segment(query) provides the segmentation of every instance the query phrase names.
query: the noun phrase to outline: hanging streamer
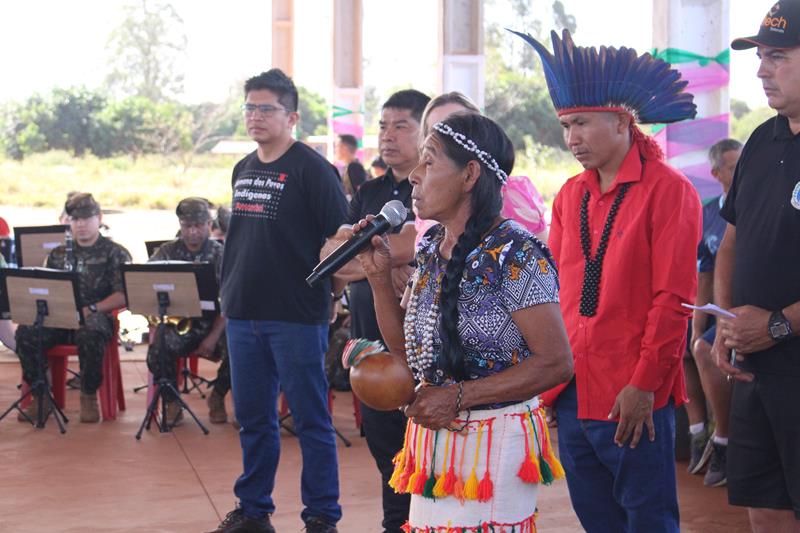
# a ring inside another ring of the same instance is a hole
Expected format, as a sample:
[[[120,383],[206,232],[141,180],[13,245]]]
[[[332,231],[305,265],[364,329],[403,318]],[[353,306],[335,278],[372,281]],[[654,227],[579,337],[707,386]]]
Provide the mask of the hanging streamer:
[[[697,61],[701,66],[705,66],[713,62],[723,65],[729,65],[730,61],[730,50],[726,49],[715,56],[705,56],[686,50],[675,48],[669,48],[662,50],[655,48],[651,50],[651,55],[657,59],[661,59],[673,65],[677,65]]]
[[[672,124],[667,127],[654,128],[654,137],[668,156],[673,157],[689,152],[707,148],[719,140],[728,136],[728,114],[713,116],[680,123]]]

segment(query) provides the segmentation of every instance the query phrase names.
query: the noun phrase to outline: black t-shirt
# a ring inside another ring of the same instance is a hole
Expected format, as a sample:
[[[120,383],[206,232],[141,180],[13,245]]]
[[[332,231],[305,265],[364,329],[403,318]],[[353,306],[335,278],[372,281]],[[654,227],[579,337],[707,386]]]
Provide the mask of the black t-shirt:
[[[361,163],[357,159],[345,166],[345,174],[343,177],[343,182],[347,193],[351,195],[355,194],[358,190],[367,180],[367,174],[365,169]]]
[[[404,223],[392,229],[392,233],[398,233],[406,223],[413,223],[414,219],[411,196],[412,187],[407,178],[397,182],[390,168],[384,176],[365,182],[351,200],[347,218],[347,224],[354,224],[369,214],[376,215],[389,200],[400,200],[408,210],[408,214]],[[370,340],[382,340],[375,313],[372,292],[368,282],[363,280],[350,283],[349,305],[351,312],[351,335],[355,337],[366,338]]]
[[[296,142],[278,160],[265,164],[259,160],[256,152],[249,154],[234,167],[232,179],[233,194],[230,223],[226,239],[221,291],[223,313],[231,319],[271,320],[310,324],[327,324],[330,310],[330,284],[328,280],[312,289],[304,280],[319,262],[320,250],[326,238],[335,233],[345,219],[347,205],[336,168],[304,143]]]
[[[722,217],[736,227],[736,241],[732,297],[734,306],[751,305],[772,311],[782,309],[800,300],[800,135],[792,134],[786,117],[778,116],[766,121],[755,130],[744,147],[734,177],[733,183],[721,212]],[[742,366],[749,371],[800,376],[800,337],[796,337],[762,352],[748,356]]]

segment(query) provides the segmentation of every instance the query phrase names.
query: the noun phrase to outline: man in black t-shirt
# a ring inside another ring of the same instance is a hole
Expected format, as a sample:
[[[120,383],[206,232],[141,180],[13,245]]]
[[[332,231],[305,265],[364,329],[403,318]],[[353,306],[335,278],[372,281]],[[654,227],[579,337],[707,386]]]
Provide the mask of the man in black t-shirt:
[[[277,403],[279,389],[284,393],[293,417],[303,456],[301,491],[304,507],[301,516],[309,533],[334,533],[341,515],[335,435],[327,405],[328,386],[324,371],[331,297],[329,281],[312,288],[304,281],[319,260],[320,249],[326,238],[334,234],[345,218],[347,205],[335,168],[311,148],[293,139],[291,133],[298,120],[298,95],[294,82],[279,70],[274,68],[245,82],[244,118],[249,136],[258,143],[258,149],[235,165],[232,178],[233,196],[222,271],[222,309],[226,318],[234,404],[240,431],[244,470],[233,488],[239,503],[214,532],[274,532],[269,519],[275,508],[272,498],[280,446]]]
[[[417,90],[404,90],[395,93],[384,103],[380,121],[379,148],[390,169],[383,176],[364,183],[351,200],[347,220],[334,237],[328,240],[321,253],[323,257],[352,236],[352,225],[369,214],[376,215],[387,201],[400,199],[409,211],[406,221],[389,235],[395,269],[393,276],[401,296],[410,271],[404,268],[414,257],[415,228],[411,197],[412,187],[407,177],[419,162],[419,143],[421,115],[430,98]],[[400,533],[402,525],[407,521],[410,499],[409,494],[397,494],[388,484],[393,469],[392,458],[402,449],[406,419],[400,411],[376,411],[361,403],[362,427],[371,453],[382,476],[384,533]],[[344,284],[349,283],[349,297],[351,316],[351,337],[382,341],[375,314],[372,292],[359,261],[355,259],[338,271],[334,281],[335,298]]]
[[[796,335],[800,328],[800,109],[800,0],[784,0],[774,5],[764,19],[758,35],[732,41],[733,49],[758,48],[760,67],[758,72],[770,106],[779,113],[755,130],[745,145],[721,214],[728,224],[717,254],[715,273],[715,296],[717,305],[730,309],[736,318],[720,318],[713,350],[717,364],[733,383],[727,464],[729,503],[748,507],[752,529],[757,532],[800,531],[800,338]]]
[[[352,198],[359,189],[367,180],[367,173],[360,161],[357,159],[358,141],[355,136],[348,134],[339,134],[335,147],[336,161],[344,165],[342,176],[342,182],[348,198]]]

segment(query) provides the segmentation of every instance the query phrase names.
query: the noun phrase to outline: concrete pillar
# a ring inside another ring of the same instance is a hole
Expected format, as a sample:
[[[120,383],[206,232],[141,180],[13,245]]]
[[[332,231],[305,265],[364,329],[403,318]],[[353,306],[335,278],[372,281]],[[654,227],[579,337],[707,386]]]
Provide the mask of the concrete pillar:
[[[707,155],[709,147],[715,142],[729,135],[729,114],[730,110],[728,89],[729,75],[729,0],[653,0],[653,44],[657,56],[673,64],[690,83],[686,90],[694,95],[698,111],[696,120],[680,122],[657,131],[655,135],[671,164],[681,170],[695,185],[704,199],[720,193],[721,188],[711,175]]]
[[[332,156],[333,141],[338,134],[352,134],[361,142],[364,134],[363,113],[364,91],[363,82],[362,37],[362,23],[363,13],[361,0],[334,0],[333,29],[333,81],[332,110],[329,130],[333,133],[329,142],[329,155]],[[363,160],[360,149],[359,158]]]
[[[293,77],[293,64],[294,56],[293,52],[294,42],[294,0],[272,0],[272,67],[280,69],[289,76]]]
[[[477,103],[483,109],[485,91],[484,56],[483,2],[479,0],[439,0],[440,14],[440,77],[438,86],[440,93],[452,91],[460,91]]]

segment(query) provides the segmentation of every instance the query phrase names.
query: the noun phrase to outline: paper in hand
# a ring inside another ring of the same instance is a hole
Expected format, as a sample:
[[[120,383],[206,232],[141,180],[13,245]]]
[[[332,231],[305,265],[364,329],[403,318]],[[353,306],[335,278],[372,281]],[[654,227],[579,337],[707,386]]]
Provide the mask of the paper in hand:
[[[703,306],[696,306],[685,303],[680,304],[687,308],[704,312],[715,316],[719,318],[734,318],[736,315],[714,304],[709,303]]]

